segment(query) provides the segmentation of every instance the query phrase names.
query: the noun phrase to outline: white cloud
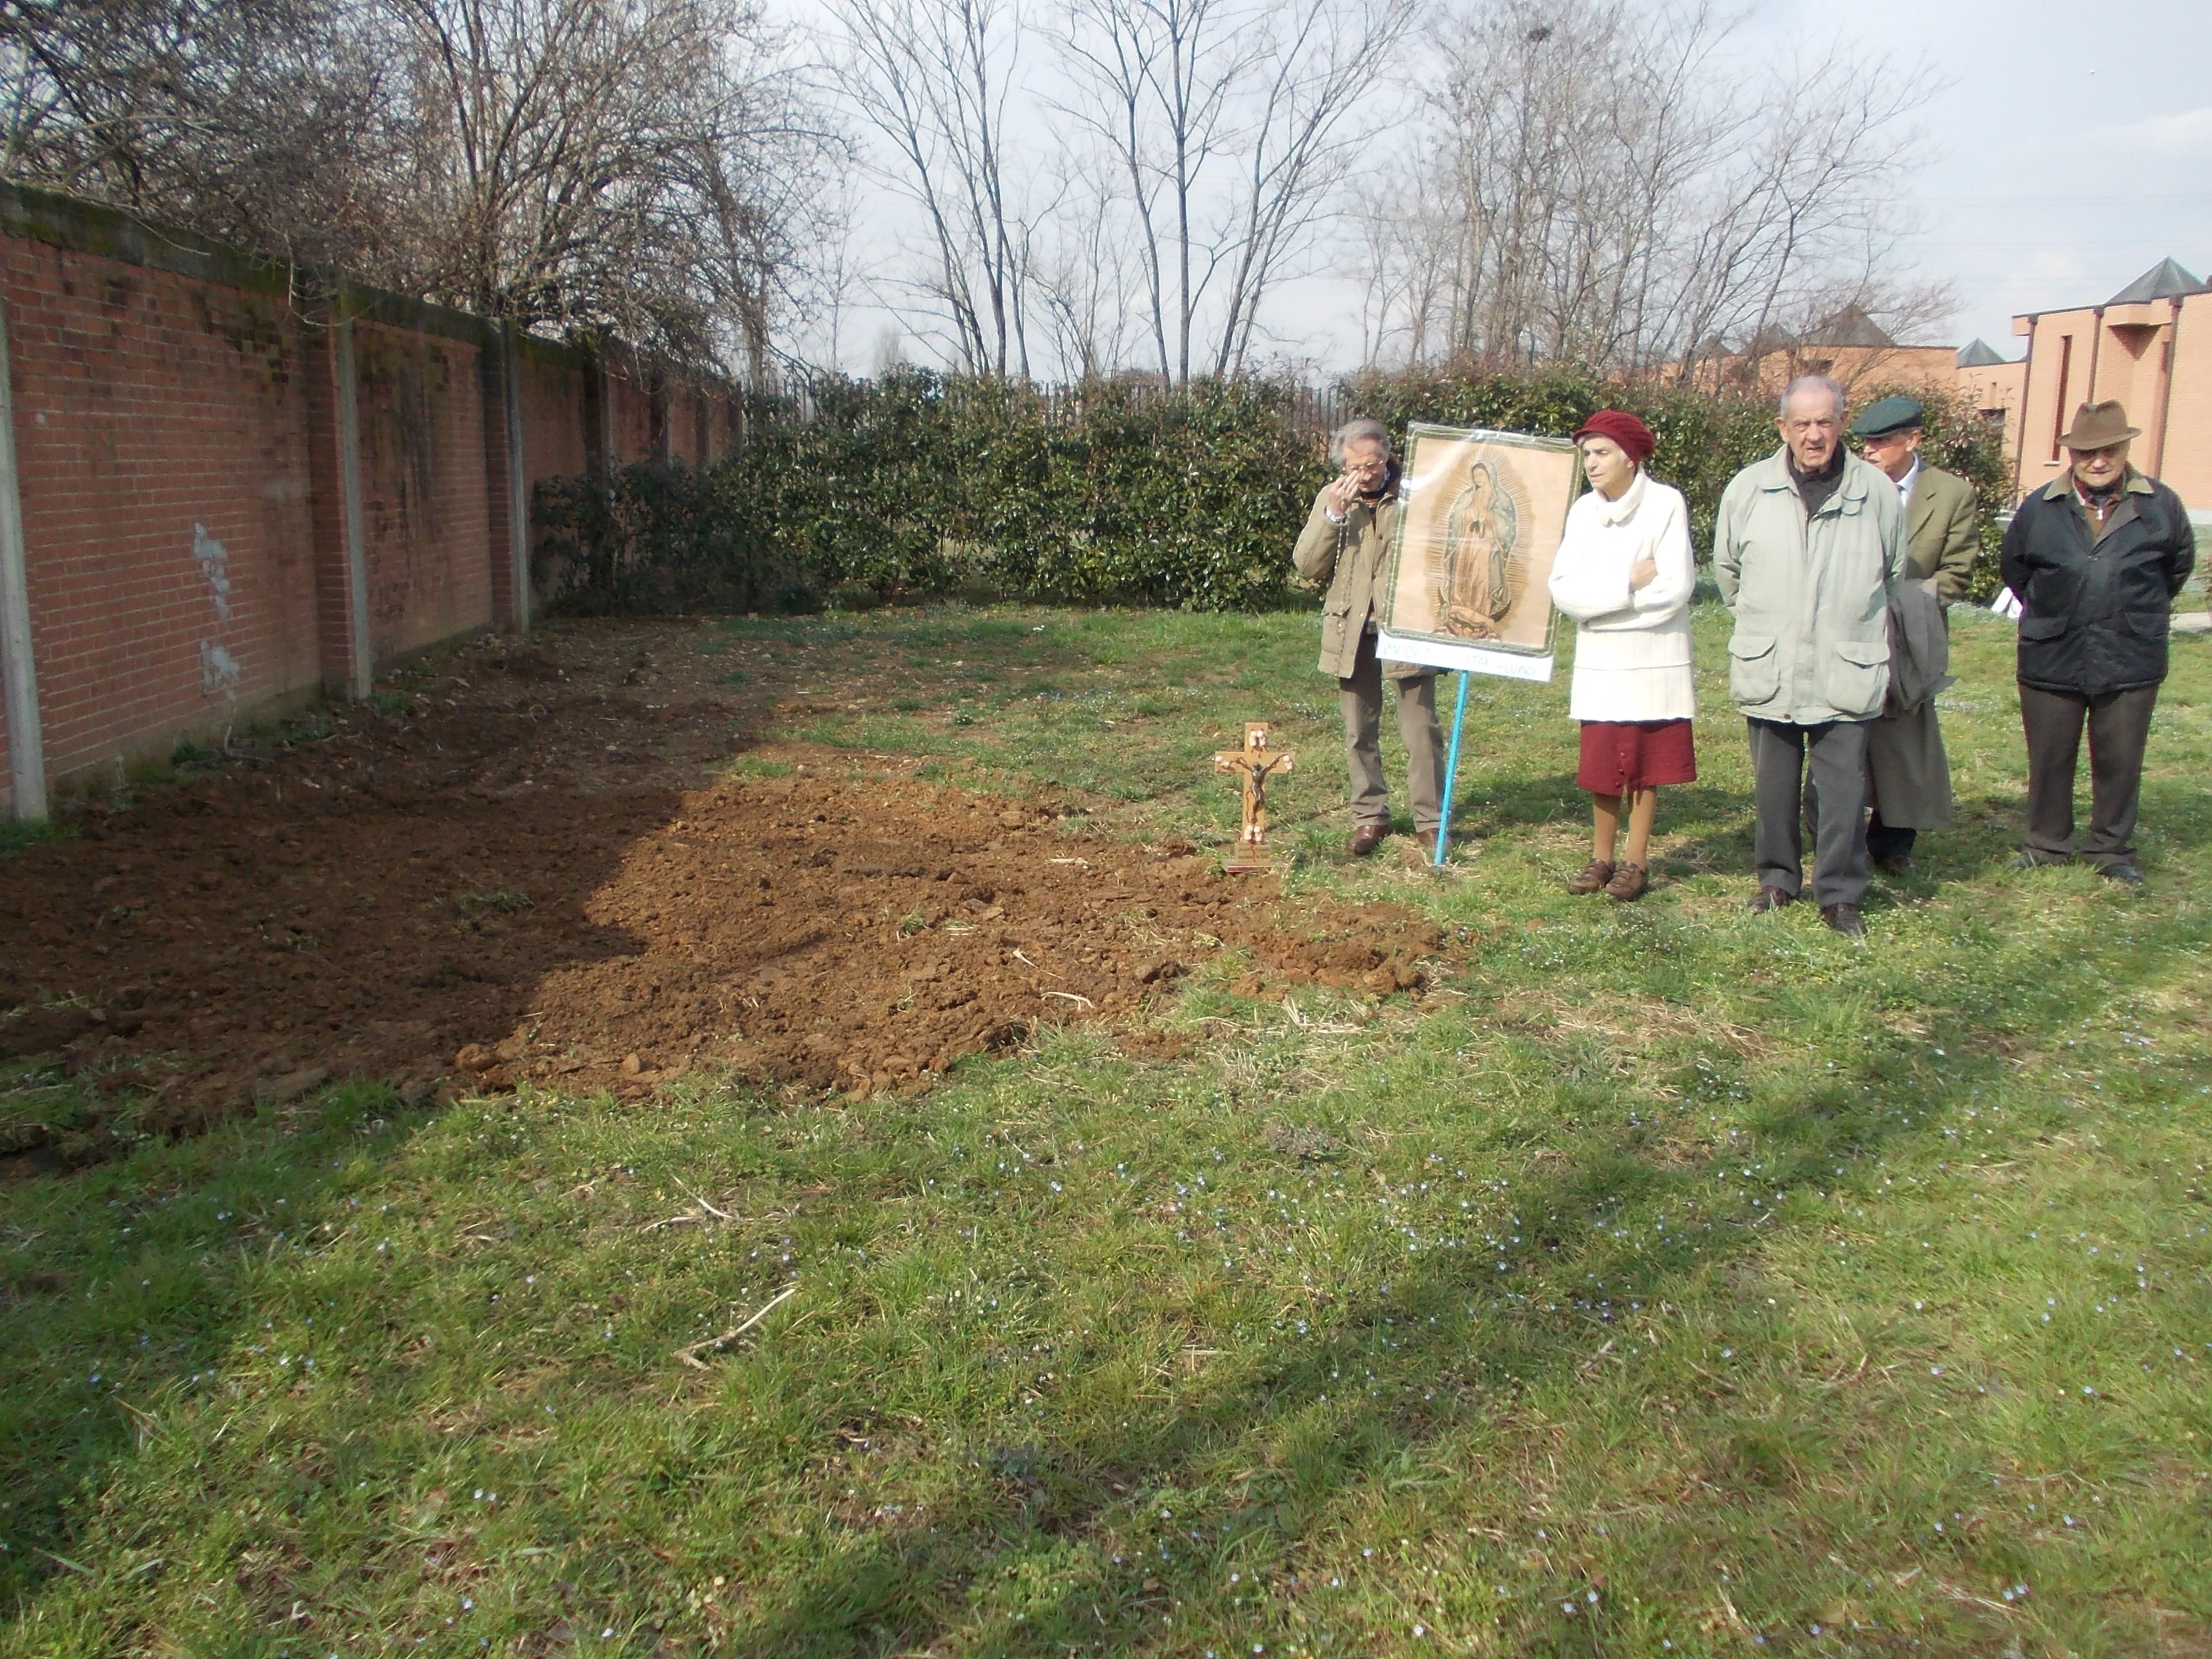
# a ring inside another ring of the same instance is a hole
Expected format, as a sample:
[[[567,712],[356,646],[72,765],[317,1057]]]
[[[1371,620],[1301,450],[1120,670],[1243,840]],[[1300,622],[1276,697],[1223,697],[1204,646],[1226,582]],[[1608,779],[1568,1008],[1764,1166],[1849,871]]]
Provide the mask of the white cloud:
[[[2151,115],[2130,123],[2096,130],[2088,136],[2094,143],[2121,150],[2166,159],[2212,158],[2212,106],[2176,112]]]

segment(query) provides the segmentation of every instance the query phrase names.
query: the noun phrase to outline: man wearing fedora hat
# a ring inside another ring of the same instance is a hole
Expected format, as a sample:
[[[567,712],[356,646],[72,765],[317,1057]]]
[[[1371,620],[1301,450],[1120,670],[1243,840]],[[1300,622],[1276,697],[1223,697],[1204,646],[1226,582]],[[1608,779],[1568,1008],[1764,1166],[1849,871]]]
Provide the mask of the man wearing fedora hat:
[[[1933,602],[1929,627],[1941,639],[1942,609],[1966,592],[1978,547],[1975,490],[1968,482],[1923,459],[1921,450],[1925,407],[1910,396],[1892,396],[1870,404],[1852,422],[1849,431],[1860,441],[1862,454],[1895,483],[1905,512],[1908,580],[1917,581]],[[1939,672],[1923,678],[1929,694],[1906,707],[1895,694],[1904,678],[1897,674],[1893,647],[1892,702],[1900,705],[1871,725],[1868,736],[1871,811],[1867,834],[1868,854],[1875,865],[1893,876],[1909,872],[1918,830],[1947,827],[1953,818],[1949,774],[1932,690],[1948,677]]]
[[[2194,563],[2194,534],[2186,510],[2176,493],[2129,465],[2129,443],[2137,435],[2119,401],[2084,402],[2060,441],[2069,451],[2069,471],[2022,500],[2002,540],[2003,580],[2021,603],[2017,669],[2028,761],[2026,833],[2015,868],[2069,861],[2076,855],[2073,790],[2083,726],[2089,732],[2092,820],[2079,854],[2111,880],[2140,884],[2132,843],[2145,748],[2158,688],[2166,673],[2170,609]]]

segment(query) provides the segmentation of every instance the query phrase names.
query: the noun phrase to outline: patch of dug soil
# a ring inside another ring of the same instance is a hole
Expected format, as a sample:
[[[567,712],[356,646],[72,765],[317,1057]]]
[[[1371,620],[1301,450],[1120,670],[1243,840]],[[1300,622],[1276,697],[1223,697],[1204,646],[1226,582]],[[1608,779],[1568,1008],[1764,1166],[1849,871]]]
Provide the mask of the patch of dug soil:
[[[1196,855],[1159,857],[1127,845],[1065,837],[1048,817],[955,790],[874,787],[801,778],[732,784],[693,796],[668,830],[638,846],[581,908],[589,926],[638,939],[645,947],[626,958],[553,968],[538,981],[535,1042],[468,1056],[493,1077],[541,1069],[661,1074],[706,1062],[858,1091],[910,1084],[970,1054],[1019,1040],[1034,1022],[1110,1018],[1170,988],[1189,967],[1227,946],[1244,946],[1278,982],[1317,983],[1386,993],[1424,984],[1422,960],[1443,945],[1433,926],[1397,908],[1349,908],[1285,902],[1273,882],[1231,879]]]
[[[1232,880],[1196,854],[1070,838],[1039,810],[926,786],[791,777],[696,785],[702,765],[744,744],[741,710],[711,697],[653,703],[627,691],[635,665],[592,637],[590,656],[481,653],[395,718],[359,713],[327,738],[174,790],[0,866],[0,1059],[40,1056],[131,1109],[145,1129],[175,1133],[296,1097],[331,1077],[371,1076],[423,1094],[457,1073],[488,1087],[527,1077],[635,1090],[702,1066],[855,1090],[914,1087],[964,1055],[1018,1040],[1036,1021],[1109,1019],[1169,989],[1187,969],[1228,945],[1246,948],[1267,978],[1386,991],[1418,988],[1441,936],[1410,912],[1285,902],[1272,881]],[[40,1149],[39,1126],[16,1122],[2,1157]]]

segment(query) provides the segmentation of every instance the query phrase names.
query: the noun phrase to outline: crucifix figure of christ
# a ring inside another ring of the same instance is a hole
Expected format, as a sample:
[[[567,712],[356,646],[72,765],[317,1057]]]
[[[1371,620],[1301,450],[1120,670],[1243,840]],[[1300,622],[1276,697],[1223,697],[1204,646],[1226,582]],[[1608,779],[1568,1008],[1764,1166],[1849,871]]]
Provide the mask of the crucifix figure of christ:
[[[1247,723],[1243,747],[1239,750],[1217,752],[1213,759],[1218,770],[1240,773],[1243,780],[1243,823],[1237,847],[1224,865],[1229,872],[1265,871],[1273,867],[1264,846],[1267,821],[1266,786],[1270,774],[1294,770],[1295,753],[1270,749],[1267,726],[1263,721]]]

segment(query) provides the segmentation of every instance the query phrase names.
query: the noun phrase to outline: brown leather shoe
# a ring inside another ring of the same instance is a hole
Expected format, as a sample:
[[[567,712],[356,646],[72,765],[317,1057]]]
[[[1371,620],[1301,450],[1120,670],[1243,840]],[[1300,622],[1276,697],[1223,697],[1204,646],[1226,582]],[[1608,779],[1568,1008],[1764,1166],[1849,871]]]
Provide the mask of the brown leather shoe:
[[[1647,890],[1649,882],[1647,866],[1633,863],[1623,863],[1605,887],[1607,896],[1616,902],[1632,902],[1640,898]]]
[[[1585,896],[1595,893],[1604,888],[1614,877],[1615,865],[1593,858],[1580,872],[1567,884],[1566,891],[1573,896]]]
[[[1867,933],[1866,924],[1857,907],[1844,903],[1838,903],[1821,908],[1822,921],[1833,931],[1850,938],[1863,938]]]
[[[1766,914],[1784,908],[1795,902],[1795,895],[1777,887],[1762,885],[1757,895],[1750,902],[1749,908],[1753,914]]]
[[[1912,872],[1916,867],[1914,859],[1910,854],[1892,854],[1874,860],[1876,867],[1887,875],[1901,878]]]
[[[1388,825],[1364,823],[1357,826],[1348,842],[1347,851],[1353,858],[1364,858],[1373,854],[1389,834]]]

